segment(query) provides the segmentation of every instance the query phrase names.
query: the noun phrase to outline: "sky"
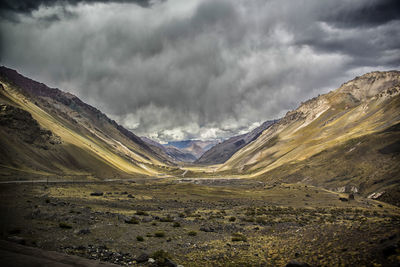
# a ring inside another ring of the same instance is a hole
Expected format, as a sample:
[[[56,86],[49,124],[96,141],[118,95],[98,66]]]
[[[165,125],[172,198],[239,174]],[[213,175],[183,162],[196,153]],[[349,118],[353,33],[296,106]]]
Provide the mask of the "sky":
[[[300,1],[286,0],[114,0],[1,0],[0,5],[0,64],[15,69],[22,74],[51,86],[73,93],[86,102],[96,107],[139,136],[146,136],[161,142],[189,139],[205,139],[225,138],[246,132],[266,121],[283,117],[286,112],[299,106],[301,102],[339,87],[343,83],[359,75],[376,70],[400,69],[400,0],[304,0]]]

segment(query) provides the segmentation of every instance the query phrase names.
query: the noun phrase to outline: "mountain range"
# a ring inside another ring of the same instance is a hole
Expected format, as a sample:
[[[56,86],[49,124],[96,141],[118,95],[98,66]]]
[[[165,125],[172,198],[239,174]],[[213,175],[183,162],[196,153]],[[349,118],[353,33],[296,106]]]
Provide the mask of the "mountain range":
[[[196,161],[200,157],[207,151],[220,141],[216,140],[194,140],[172,141],[165,144],[161,144],[149,138],[145,137],[141,137],[142,140],[155,150],[157,151],[165,157],[177,163],[182,162],[191,163]]]
[[[175,177],[184,174],[188,177],[234,177],[260,180],[266,183],[304,183],[340,192],[351,192],[399,205],[400,163],[400,71],[370,72],[343,84],[337,89],[306,101],[279,120],[267,121],[249,133],[232,137],[222,142],[218,140],[206,141],[192,140],[170,143],[163,145],[145,137],[140,138],[95,108],[81,101],[78,97],[27,78],[9,68],[0,67],[0,173],[3,180],[51,177],[65,178],[81,177],[85,179],[112,179],[117,178],[166,176]]]
[[[267,129],[253,142],[238,151],[224,163],[218,167],[219,174],[233,174],[260,179],[269,183],[280,182],[301,182],[337,191],[350,192],[356,192],[370,197],[383,196],[387,200],[399,205],[400,163],[400,71],[388,71],[386,72],[372,72],[356,78],[343,84],[340,88],[302,103],[297,109],[289,112],[284,117]]]
[[[145,137],[140,138],[155,150],[157,151],[165,157],[170,159],[175,162],[193,162],[197,159],[196,156],[191,153],[192,152],[185,151],[176,147],[167,145],[163,145],[149,138]]]
[[[279,120],[273,120],[271,121],[267,121],[262,124],[258,127],[248,133],[232,137],[214,146],[210,149],[205,152],[200,158],[196,160],[196,163],[201,164],[216,164],[223,163],[231,157],[234,153],[258,138],[262,132],[270,127]]]

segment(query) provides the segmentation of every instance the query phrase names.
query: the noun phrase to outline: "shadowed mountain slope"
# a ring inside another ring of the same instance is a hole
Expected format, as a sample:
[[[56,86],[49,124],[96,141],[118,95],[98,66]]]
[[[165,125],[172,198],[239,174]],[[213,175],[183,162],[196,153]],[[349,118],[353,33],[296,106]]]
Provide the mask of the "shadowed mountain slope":
[[[104,178],[127,177],[142,175],[156,175],[164,171],[172,162],[152,149],[138,137],[115,122],[95,108],[83,102],[75,96],[57,89],[50,88],[43,84],[29,79],[6,67],[0,67],[0,100],[1,162],[0,169],[3,177],[15,177],[16,175],[47,176],[65,177],[70,176],[78,176]]]
[[[182,141],[175,141],[169,142],[165,145],[163,145],[167,148],[176,148],[180,151],[184,153],[188,153],[192,155],[193,155],[194,159],[192,162],[199,158],[206,152],[214,146],[220,141],[216,140],[184,140]]]
[[[203,154],[195,163],[207,165],[218,164],[223,163],[231,157],[234,153],[259,137],[262,132],[272,126],[278,120],[273,120],[271,121],[267,121],[247,134],[244,134],[232,137],[214,146]]]
[[[149,145],[153,150],[158,151],[158,153],[162,155],[166,158],[168,158],[172,161],[177,162],[193,162],[197,159],[194,155],[189,152],[183,151],[182,150],[172,146],[165,146],[153,140],[146,137],[141,137],[141,139]]]

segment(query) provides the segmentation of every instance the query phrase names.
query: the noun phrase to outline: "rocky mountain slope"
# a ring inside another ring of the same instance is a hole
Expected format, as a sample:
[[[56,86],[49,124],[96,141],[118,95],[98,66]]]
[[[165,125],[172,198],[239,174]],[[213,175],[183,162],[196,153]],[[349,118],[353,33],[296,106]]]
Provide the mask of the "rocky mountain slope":
[[[3,180],[45,177],[68,179],[77,177],[106,179],[173,174],[178,175],[185,173],[186,177],[223,176],[236,176],[259,179],[267,183],[305,183],[335,191],[359,193],[367,197],[383,199],[399,206],[400,163],[400,71],[372,72],[345,83],[338,89],[307,101],[278,121],[268,122],[248,134],[230,138],[212,148],[218,141],[207,141],[191,140],[171,143],[166,146],[136,136],[93,107],[84,103],[76,96],[31,80],[6,67],[0,67],[0,176]],[[198,166],[192,164],[181,169],[176,166],[184,162],[191,162],[198,158]],[[223,163],[215,166],[203,166],[217,162]]]
[[[244,134],[232,137],[214,146],[203,154],[195,163],[207,165],[224,163],[227,160],[236,152],[251,142],[255,140],[260,136],[262,132],[272,126],[278,120],[270,120],[272,121],[267,121],[247,134]]]
[[[165,146],[149,138],[145,137],[141,137],[141,139],[145,142],[154,150],[163,155],[167,158],[170,158],[171,161],[178,162],[193,162],[197,159],[192,153],[184,151],[172,146]]]
[[[288,112],[285,117],[263,132],[255,141],[244,147],[236,153],[227,161],[219,167],[219,171],[226,174],[239,174],[243,176],[254,177],[273,182],[303,182],[341,191],[351,190],[368,196],[385,195],[389,198],[395,199],[398,195],[400,179],[399,133],[400,113],[400,71],[389,71],[387,72],[372,72],[356,78],[344,84],[339,88],[327,94],[316,97],[303,103],[296,110]]]
[[[182,141],[177,141],[169,142],[165,145],[164,146],[168,148],[176,148],[180,150],[181,152],[191,154],[195,159],[195,160],[199,158],[207,151],[217,144],[218,144],[219,140],[184,140]]]
[[[171,161],[152,149],[138,137],[115,122],[95,108],[83,102],[75,96],[47,86],[27,78],[13,70],[5,67],[0,67],[0,151],[0,172],[2,177],[32,177],[38,176],[59,177],[93,177],[102,178],[129,177],[141,175],[155,175],[166,172]]]

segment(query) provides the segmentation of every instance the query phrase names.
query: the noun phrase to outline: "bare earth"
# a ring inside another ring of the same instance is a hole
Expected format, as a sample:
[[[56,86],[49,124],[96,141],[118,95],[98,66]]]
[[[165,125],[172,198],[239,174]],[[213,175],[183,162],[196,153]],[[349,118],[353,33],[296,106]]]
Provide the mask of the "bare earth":
[[[268,185],[256,180],[240,179],[160,179],[147,181],[143,179],[137,181],[98,183],[0,184],[1,239],[25,244],[27,249],[40,248],[34,255],[18,250],[2,250],[1,261],[13,263],[29,262],[53,260],[60,264],[69,264],[64,254],[121,265],[160,266],[276,266],[284,266],[291,260],[308,263],[312,266],[362,265],[393,266],[399,265],[400,219],[400,209],[394,206],[358,196],[353,200],[347,195],[301,184],[276,184]],[[41,257],[43,250],[60,252],[60,258]],[[16,262],[10,260],[16,257],[13,253],[22,254]],[[150,256],[155,262],[147,261]]]

